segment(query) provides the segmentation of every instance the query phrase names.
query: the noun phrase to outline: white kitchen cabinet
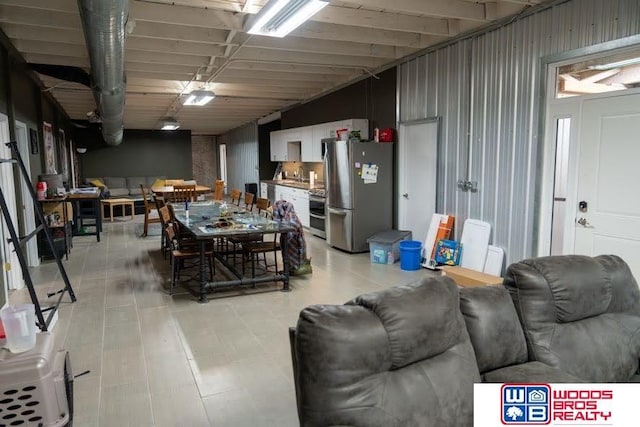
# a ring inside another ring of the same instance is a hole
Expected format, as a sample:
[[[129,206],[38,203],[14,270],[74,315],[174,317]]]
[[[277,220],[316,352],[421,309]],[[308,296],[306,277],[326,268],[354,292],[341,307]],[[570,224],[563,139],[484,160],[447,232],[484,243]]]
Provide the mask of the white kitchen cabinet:
[[[264,182],[261,182],[260,185],[260,198],[268,198],[268,184]]]
[[[270,147],[271,161],[287,161],[287,146],[286,142],[284,138],[284,131],[274,131],[270,133]]]
[[[285,200],[293,204],[294,209],[302,225],[308,228],[310,224],[309,211],[309,201],[308,190],[299,189],[280,185],[276,185],[275,192],[276,200]]]
[[[301,161],[301,150],[305,143],[310,143],[312,138],[311,131],[311,126],[304,128],[284,129],[286,130],[274,131],[270,133],[270,157],[271,161]]]
[[[293,188],[291,193],[293,197],[293,202],[295,211],[302,225],[307,228],[310,226],[309,207],[309,201],[308,190],[298,189]]]
[[[362,139],[365,140],[369,138],[368,119],[350,119],[339,121],[331,122],[310,126],[301,127],[271,132],[271,137],[270,144],[272,161],[288,161],[319,162],[323,161],[322,145],[321,140],[327,138],[335,138],[337,129],[359,130]]]

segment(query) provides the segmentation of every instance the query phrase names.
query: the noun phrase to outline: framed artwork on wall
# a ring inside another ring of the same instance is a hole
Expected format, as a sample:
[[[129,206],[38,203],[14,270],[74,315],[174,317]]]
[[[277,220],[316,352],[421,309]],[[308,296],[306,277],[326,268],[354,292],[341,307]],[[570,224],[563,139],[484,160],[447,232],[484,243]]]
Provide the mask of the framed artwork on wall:
[[[69,177],[68,172],[67,149],[65,134],[64,130],[60,129],[58,131],[58,143],[59,165],[59,173],[63,175],[63,180],[68,180]]]
[[[30,150],[32,155],[35,155],[39,153],[38,135],[36,130],[34,129],[29,129],[30,141]]]
[[[43,121],[44,148],[45,166],[45,174],[57,174],[56,167],[56,149],[54,140],[53,129],[51,124]]]

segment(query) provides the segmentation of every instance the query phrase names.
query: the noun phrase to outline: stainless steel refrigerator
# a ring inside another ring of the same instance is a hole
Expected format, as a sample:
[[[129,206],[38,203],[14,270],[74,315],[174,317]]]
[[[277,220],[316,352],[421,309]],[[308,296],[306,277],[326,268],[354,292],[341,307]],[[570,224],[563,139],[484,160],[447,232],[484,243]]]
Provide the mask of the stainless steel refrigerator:
[[[324,164],[327,213],[326,224],[327,243],[332,246],[350,252],[368,252],[367,239],[378,232],[392,229],[393,189],[393,144],[387,143],[337,141],[332,138],[322,140],[325,151]]]

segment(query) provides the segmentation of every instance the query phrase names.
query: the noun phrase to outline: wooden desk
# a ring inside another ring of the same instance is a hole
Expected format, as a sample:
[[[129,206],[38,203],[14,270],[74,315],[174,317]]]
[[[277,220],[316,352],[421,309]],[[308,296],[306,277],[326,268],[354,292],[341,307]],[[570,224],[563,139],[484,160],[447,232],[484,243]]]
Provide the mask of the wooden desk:
[[[67,200],[75,204],[73,211],[74,221],[73,234],[77,236],[88,235],[95,235],[99,243],[100,241],[100,233],[102,230],[102,215],[100,211],[101,207],[100,201],[101,197],[101,190],[93,193],[69,193],[67,196]],[[93,214],[87,215],[82,214],[80,210],[80,203],[84,201],[91,202]],[[89,224],[88,227],[95,227],[95,232],[82,231],[85,226],[81,223],[84,218],[94,219],[96,224]]]
[[[172,186],[161,186],[157,187],[152,187],[151,189],[156,196],[164,197],[169,198],[173,195],[173,191],[174,187]],[[196,185],[195,194],[200,195],[211,193],[211,189],[212,188],[200,185]]]

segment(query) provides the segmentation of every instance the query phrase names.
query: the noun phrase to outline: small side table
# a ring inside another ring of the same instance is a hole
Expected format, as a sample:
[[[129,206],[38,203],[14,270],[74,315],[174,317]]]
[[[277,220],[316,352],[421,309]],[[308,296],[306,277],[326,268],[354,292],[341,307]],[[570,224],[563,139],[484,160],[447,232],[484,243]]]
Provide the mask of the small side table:
[[[103,205],[107,205],[109,207],[110,215],[110,221],[113,222],[114,214],[113,212],[114,206],[120,206],[122,209],[122,216],[124,217],[126,213],[126,206],[129,206],[131,210],[131,218],[133,221],[135,212],[134,209],[134,201],[129,199],[121,198],[117,198],[115,199],[104,199],[101,201]],[[104,209],[102,209],[103,218],[104,220]]]

